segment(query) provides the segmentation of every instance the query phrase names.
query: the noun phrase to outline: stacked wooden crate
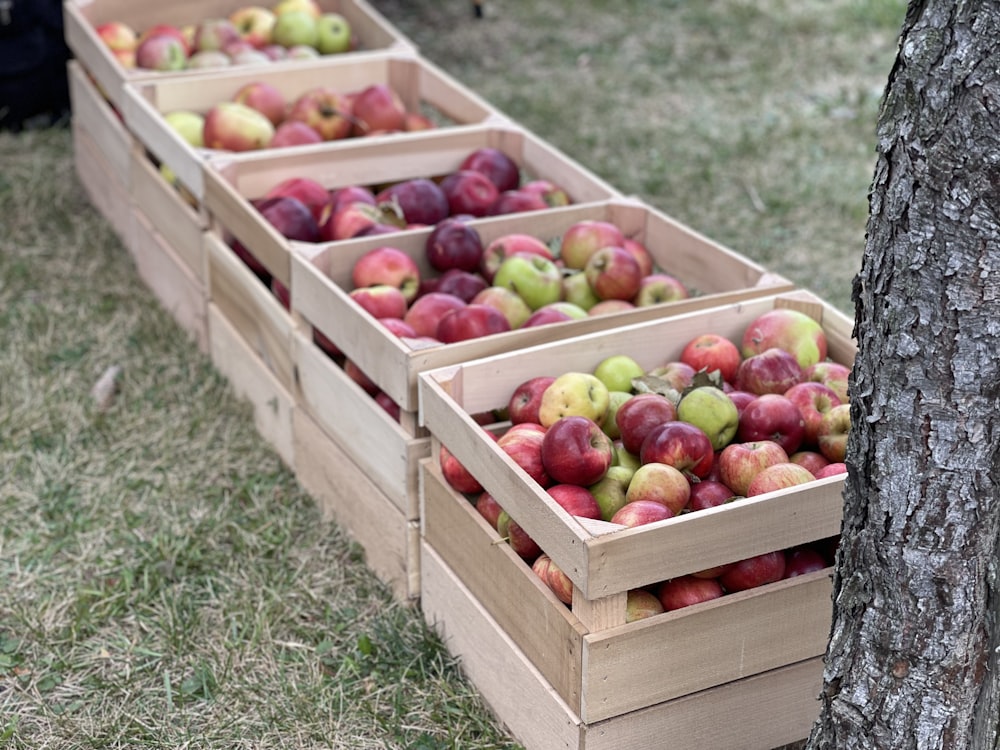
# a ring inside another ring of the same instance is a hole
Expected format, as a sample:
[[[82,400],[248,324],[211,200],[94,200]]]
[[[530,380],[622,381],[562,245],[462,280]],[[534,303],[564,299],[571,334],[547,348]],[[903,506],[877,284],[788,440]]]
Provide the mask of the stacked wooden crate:
[[[601,352],[633,353],[643,362],[662,362],[677,351],[685,335],[711,327],[732,337],[754,312],[781,305],[801,308],[821,321],[830,336],[832,357],[849,363],[853,355],[849,321],[787,280],[619,191],[422,58],[414,46],[362,0],[321,0],[320,6],[343,13],[356,29],[362,50],[325,59],[253,68],[161,74],[122,69],[94,32],[98,23],[121,19],[139,28],[161,22],[156,5],[110,0],[65,0],[67,38],[77,58],[71,65],[77,171],[94,204],[117,229],[149,288],[254,408],[257,427],[323,508],[364,547],[369,565],[403,599],[418,601],[501,719],[528,748],[623,748],[662,741],[694,747],[770,747],[803,737],[816,708],[820,661],[829,625],[829,570],[728,597],[723,601],[626,625],[623,605],[628,589],[761,552],[838,534],[841,480],[833,479],[646,530],[580,524],[521,478],[479,425],[501,411],[515,383],[526,375],[594,365]],[[689,299],[428,348],[414,346],[389,333],[351,297],[351,267],[365,252],[389,243],[432,274],[424,253],[431,227],[344,241],[309,243],[288,239],[259,215],[254,202],[286,178],[309,177],[331,190],[449,174],[472,150],[496,147],[515,160],[526,178],[549,180],[568,191],[571,205],[469,221],[485,242],[516,231],[551,243],[582,219],[608,221],[647,247],[656,263],[699,292]],[[412,110],[431,111],[438,126],[429,130],[238,154],[190,147],[164,120],[172,109],[203,111],[256,79],[268,81],[290,98],[318,84],[350,90],[372,83],[389,83]],[[571,575],[577,593],[567,609],[441,476],[436,456],[446,444]],[[172,4],[172,22],[192,22],[236,9],[231,0],[189,1]],[[344,369],[348,359],[400,410],[396,419]],[[237,243],[259,262],[255,269],[233,250]]]

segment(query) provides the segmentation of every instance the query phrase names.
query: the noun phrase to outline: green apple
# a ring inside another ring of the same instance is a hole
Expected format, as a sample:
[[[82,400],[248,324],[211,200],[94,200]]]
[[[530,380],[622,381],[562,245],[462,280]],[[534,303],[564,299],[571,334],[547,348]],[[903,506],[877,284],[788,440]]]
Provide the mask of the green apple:
[[[188,110],[174,110],[165,114],[164,118],[168,125],[184,139],[191,147],[200,148],[204,146],[203,134],[205,119],[202,114]]]
[[[493,280],[494,285],[508,288],[520,295],[532,310],[536,310],[548,304],[559,301],[562,296],[562,280],[560,271],[552,261],[540,256],[514,255],[505,259],[498,268]]]
[[[318,39],[317,21],[309,12],[302,10],[289,10],[278,15],[272,31],[272,37],[275,43],[285,47],[290,47],[302,45],[316,47]]]
[[[588,311],[600,301],[582,270],[575,270],[564,275],[562,280],[563,288],[563,298],[568,301]]]
[[[609,521],[620,508],[625,505],[627,490],[635,470],[626,466],[612,465],[599,481],[588,487],[588,489],[596,500],[601,511],[602,520]]]
[[[631,392],[633,379],[645,375],[645,370],[635,359],[628,355],[620,354],[608,356],[595,367],[593,374],[605,384],[609,390]]]
[[[610,403],[610,394],[605,384],[589,372],[567,372],[557,377],[544,391],[539,408],[539,422],[547,428],[563,417],[573,415],[587,417],[600,426],[606,418]]]
[[[317,23],[317,42],[316,47],[321,54],[336,54],[349,51],[351,46],[351,29],[349,23],[345,17],[339,13],[327,12],[322,15]]]
[[[714,450],[719,451],[731,442],[737,431],[739,423],[739,413],[735,404],[724,391],[713,386],[701,386],[692,389],[683,395],[677,407],[677,416],[678,420],[697,426],[709,437]]]
[[[635,454],[630,452],[625,448],[620,439],[613,441],[613,454],[612,465],[622,466],[630,469],[634,472],[641,464],[639,457]]]
[[[621,434],[616,421],[616,415],[620,406],[631,398],[633,394],[627,391],[613,390],[609,390],[609,407],[602,428],[606,435],[612,440],[616,440],[620,438]]]

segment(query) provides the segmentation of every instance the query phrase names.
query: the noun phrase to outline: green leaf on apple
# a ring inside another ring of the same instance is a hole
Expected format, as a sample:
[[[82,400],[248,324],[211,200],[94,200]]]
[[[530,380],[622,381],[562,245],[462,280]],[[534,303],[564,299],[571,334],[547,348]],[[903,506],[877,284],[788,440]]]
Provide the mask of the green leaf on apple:
[[[682,394],[674,388],[666,381],[655,376],[647,375],[635,378],[631,381],[633,389],[636,393],[654,393],[665,397],[676,405],[680,401]]]

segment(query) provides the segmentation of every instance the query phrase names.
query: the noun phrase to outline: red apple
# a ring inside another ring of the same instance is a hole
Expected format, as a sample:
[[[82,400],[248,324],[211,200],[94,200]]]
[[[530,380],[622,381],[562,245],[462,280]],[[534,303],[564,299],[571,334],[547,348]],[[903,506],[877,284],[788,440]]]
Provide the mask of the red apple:
[[[817,479],[826,478],[830,476],[834,476],[847,473],[847,467],[845,463],[841,462],[834,463],[830,463],[816,471],[814,475]]]
[[[639,290],[642,277],[640,266],[633,256],[621,246],[606,246],[592,253],[584,267],[584,274],[590,286],[599,299],[614,299],[631,300]]]
[[[235,102],[220,102],[209,109],[205,116],[203,132],[203,141],[206,148],[239,152],[262,149],[268,147],[274,135],[274,126],[266,116],[251,107]]]
[[[604,475],[611,464],[613,453],[611,441],[596,422],[584,416],[571,415],[558,419],[547,428],[542,445],[542,458],[546,471],[555,482],[587,486],[596,482]]]
[[[806,368],[804,375],[805,380],[824,383],[835,392],[842,403],[849,403],[848,388],[851,369],[845,365],[831,361],[823,361]]]
[[[708,372],[718,371],[723,380],[730,383],[735,382],[737,371],[742,360],[739,348],[731,341],[722,335],[714,333],[706,333],[697,336],[688,342],[683,349],[680,356],[680,361],[690,365],[696,371],[704,370]]]
[[[628,485],[625,497],[626,503],[641,501],[650,501],[659,502],[669,507],[674,515],[679,514],[689,502],[691,486],[683,473],[675,467],[663,463],[652,462],[642,464],[634,473]]]
[[[323,140],[317,131],[304,122],[296,121],[284,121],[276,127],[268,148],[280,148],[319,143]]]
[[[537,193],[521,190],[510,190],[500,192],[496,199],[487,211],[487,215],[492,216],[506,215],[521,212],[544,210],[548,207],[543,198]]]
[[[634,309],[635,305],[631,301],[610,299],[608,300],[602,300],[587,310],[589,316],[595,316],[612,314],[626,311]]]
[[[555,562],[550,560],[546,573],[546,581],[549,587],[560,601],[567,605],[572,605],[574,585],[571,580],[566,574]]]
[[[828,346],[826,335],[821,326],[816,320],[802,312],[789,308],[776,308],[758,316],[745,329],[742,339],[741,350],[745,359],[774,347],[790,352],[803,370],[818,362],[826,359]]]
[[[369,287],[359,287],[349,291],[349,296],[371,315],[379,320],[389,318],[402,319],[407,309],[407,302],[399,288],[386,284],[381,284]]]
[[[738,496],[745,496],[754,477],[769,466],[786,463],[789,459],[787,453],[778,443],[769,440],[749,441],[751,442],[732,443],[724,448],[718,456],[719,479]]]
[[[786,551],[786,561],[784,578],[793,578],[811,572],[822,570],[828,567],[827,563],[823,555],[817,550],[808,546],[801,546]]]
[[[240,32],[234,23],[227,18],[207,18],[198,23],[195,27],[192,46],[195,51],[213,51],[224,50],[228,44],[242,40]]]
[[[640,267],[642,277],[649,276],[654,272],[655,264],[651,254],[646,245],[631,237],[625,237],[622,247],[632,255],[636,260]]]
[[[497,270],[504,260],[512,255],[522,253],[539,255],[549,260],[554,260],[551,249],[540,239],[531,235],[518,233],[509,233],[498,237],[488,242],[484,249],[480,264],[480,271],[486,279],[492,283],[493,278]]]
[[[493,182],[484,173],[474,170],[466,169],[453,172],[445,176],[439,184],[447,197],[451,215],[463,214],[475,217],[486,216],[490,208],[498,198],[499,192]]]
[[[639,288],[632,301],[637,307],[643,307],[686,299],[690,296],[690,292],[684,283],[672,275],[661,272],[650,274],[642,278]]]
[[[344,369],[345,373],[370,395],[374,396],[380,389],[377,383],[370,378],[352,359],[346,359],[344,363]]]
[[[379,318],[378,322],[399,338],[418,338],[418,334],[411,326],[401,319],[397,318]]]
[[[652,393],[642,393],[636,395],[621,405],[615,415],[615,421],[619,431],[624,448],[630,453],[639,455],[643,443],[646,437],[653,428],[676,419],[676,408],[673,402],[658,394]]]
[[[332,211],[336,211],[344,206],[355,203],[365,203],[372,206],[376,205],[375,196],[371,189],[358,185],[350,185],[330,190],[331,207]]]
[[[775,393],[767,393],[756,398],[745,407],[740,418],[737,434],[737,439],[743,442],[765,440],[777,442],[789,455],[797,450],[801,446],[805,432],[805,424],[798,407],[788,397]]]
[[[494,529],[498,529],[498,521],[502,508],[491,494],[485,491],[480,494],[476,500],[475,505],[477,511]]]
[[[438,324],[436,331],[435,338],[445,344],[477,338],[511,330],[508,320],[501,312],[490,306],[475,304],[468,304],[461,308],[452,310],[444,314]]]
[[[447,198],[438,184],[427,178],[416,178],[396,183],[376,193],[376,200],[379,205],[388,204],[407,224],[420,224],[433,226],[449,216],[449,207]]]
[[[479,293],[488,288],[488,284],[479,273],[466,271],[458,268],[450,268],[443,273],[439,279],[434,291],[452,294],[461,298],[467,302],[471,303]]]
[[[352,118],[350,102],[340,91],[330,87],[320,86],[308,90],[295,98],[288,110],[286,119],[304,122],[315,130],[324,141],[340,140],[349,136],[352,128]]]
[[[363,201],[356,201],[332,208],[328,220],[321,226],[321,231],[324,241],[337,241],[362,236],[365,231],[373,227],[383,225],[387,220],[384,212],[376,206]]]
[[[584,269],[590,257],[600,249],[611,246],[622,247],[625,238],[621,230],[613,223],[600,220],[581,220],[568,227],[564,232],[560,241],[559,256],[562,260],[566,268],[579,269]]]
[[[559,505],[571,515],[578,517],[597,520],[602,519],[601,510],[597,501],[593,495],[587,488],[574,484],[557,484],[548,487],[546,491]]]
[[[530,563],[534,561],[542,552],[540,548],[537,544],[523,529],[514,519],[511,519],[507,525],[506,533],[510,546],[521,558]]]
[[[550,304],[536,310],[527,319],[520,327],[527,328],[574,320],[575,318],[566,311]]]
[[[175,36],[167,34],[157,34],[146,38],[139,42],[135,50],[135,65],[140,68],[161,71],[174,71],[184,69],[187,59],[188,53],[184,42]]]
[[[264,198],[271,198],[285,196],[296,198],[308,207],[317,223],[321,225],[325,222],[329,215],[332,205],[330,193],[322,184],[312,178],[304,177],[293,177],[281,181],[266,192]]]
[[[410,325],[419,336],[428,336],[436,339],[438,326],[441,320],[448,312],[466,307],[466,303],[460,298],[453,295],[435,292],[422,295],[414,300],[404,316],[404,321]]]
[[[739,366],[735,384],[738,389],[749,391],[759,395],[768,393],[782,394],[794,385],[804,380],[803,371],[794,356],[781,348],[772,348],[745,358]]]
[[[612,516],[610,522],[628,527],[634,527],[648,524],[672,518],[674,513],[669,507],[659,502],[646,500],[638,500],[634,502],[627,503]]]
[[[805,428],[803,442],[810,445],[817,445],[819,429],[823,416],[833,408],[841,404],[840,399],[832,389],[821,383],[810,381],[804,381],[793,386],[783,394],[796,405],[803,419]]]
[[[481,147],[468,154],[461,163],[459,168],[478,171],[486,175],[494,184],[500,192],[517,188],[521,181],[519,166],[511,157],[498,149],[490,147]]]
[[[700,478],[707,476],[714,461],[714,452],[710,439],[700,428],[686,422],[672,421],[653,428],[643,442],[639,452],[641,464],[657,462],[670,465],[682,472],[689,473]]]
[[[696,511],[718,506],[729,502],[737,497],[736,493],[726,484],[721,481],[707,479],[691,483],[690,490],[690,497],[686,508],[691,511]]]
[[[374,395],[374,400],[394,421],[399,422],[401,410],[399,404],[392,399],[388,394],[381,390]]]
[[[269,223],[285,238],[298,241],[314,243],[320,240],[319,227],[308,206],[296,198],[289,196],[279,196],[255,201],[252,203],[265,220]]]
[[[755,476],[748,487],[746,496],[751,497],[807,483],[816,479],[807,469],[798,464],[788,462],[775,464],[764,469]]]
[[[751,402],[757,398],[757,394],[752,393],[748,391],[738,390],[728,390],[727,393],[730,399],[736,406],[741,418],[745,407]]]
[[[439,451],[439,464],[443,475],[448,484],[458,492],[466,494],[483,493],[483,488],[480,483],[443,443]]]
[[[479,268],[484,249],[479,233],[476,229],[461,221],[453,218],[445,218],[437,223],[426,239],[425,248],[426,257],[431,267],[439,271],[458,269],[469,272],[475,271]]]
[[[400,290],[407,302],[413,302],[420,284],[420,271],[415,261],[402,250],[389,246],[382,246],[365,252],[352,266],[352,282],[354,287],[364,287],[382,285],[394,286]],[[434,335],[432,331],[418,335]]]
[[[374,83],[362,89],[353,99],[352,113],[354,117],[354,132],[358,135],[366,135],[374,131],[390,132],[403,130],[405,124],[406,108],[401,98],[387,83]]]
[[[505,315],[512,329],[520,328],[532,316],[532,310],[516,292],[504,287],[490,286],[477,293],[470,301],[471,303],[488,305],[494,307]]]
[[[527,429],[515,429],[511,428],[498,438],[497,442],[501,449],[536,482],[543,488],[548,486],[553,482],[544,467],[541,453],[545,430]],[[527,427],[534,427],[536,423],[527,423],[520,423]]]
[[[716,578],[700,578],[690,575],[686,575],[665,581],[658,586],[658,597],[665,611],[672,611],[703,602],[717,599],[724,595],[723,587]]]
[[[784,551],[779,550],[748,558],[737,562],[719,578],[722,585],[727,592],[734,592],[746,590],[783,579],[786,564]]]
[[[662,365],[654,368],[648,372],[648,375],[655,377],[661,380],[668,386],[679,393],[683,392],[687,388],[692,384],[694,376],[697,372],[689,365],[680,361],[670,361]]]
[[[132,27],[122,21],[110,21],[96,26],[95,30],[97,34],[108,48],[113,51],[134,51],[138,44],[138,35]]]
[[[538,413],[544,391],[556,378],[552,376],[535,376],[523,382],[516,387],[508,402],[508,417],[513,424],[526,423],[539,423]]]
[[[818,476],[817,472],[821,471],[824,467],[828,466],[830,462],[818,451],[810,450],[799,450],[790,455],[788,459],[790,462],[799,464],[811,472],[814,476]]]
[[[246,105],[260,112],[271,121],[275,128],[284,121],[287,104],[284,94],[276,87],[264,81],[255,81],[246,84],[239,89],[233,97],[233,101]]]
[[[434,129],[436,126],[433,120],[424,114],[417,112],[408,111],[404,118],[404,131],[409,132],[413,132]]]
[[[841,404],[830,409],[823,417],[817,432],[817,444],[820,451],[831,463],[841,463],[845,461],[847,450],[848,437],[851,425],[850,404]]]
[[[552,207],[559,207],[569,205],[571,201],[570,197],[564,189],[549,180],[543,179],[534,179],[524,183],[520,186],[520,190],[527,192],[532,192],[538,194],[544,201],[547,206]]]

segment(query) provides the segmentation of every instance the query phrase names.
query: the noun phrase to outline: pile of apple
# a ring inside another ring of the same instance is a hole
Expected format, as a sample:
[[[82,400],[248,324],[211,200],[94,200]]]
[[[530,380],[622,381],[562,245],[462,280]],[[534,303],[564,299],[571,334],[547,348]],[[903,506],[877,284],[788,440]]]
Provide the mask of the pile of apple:
[[[226,17],[208,18],[199,23],[183,26],[159,24],[140,32],[121,21],[111,21],[96,26],[96,33],[123,68],[162,71],[227,67],[233,65],[257,64],[289,59],[313,59],[325,55],[348,52],[356,47],[349,22],[339,13],[324,12],[315,0],[282,0],[271,8],[256,5],[241,7]]]
[[[528,378],[512,392],[506,409],[511,426],[499,435],[483,431],[570,515],[635,527],[847,472],[844,461],[849,430],[848,366],[828,360],[826,335],[815,319],[793,309],[775,308],[751,321],[738,344],[717,333],[700,334],[685,345],[677,358],[647,372],[628,354],[612,355],[591,371]],[[830,544],[779,550],[666,581],[630,595],[630,616],[667,611],[825,567],[832,563]],[[572,601],[572,584],[502,507],[502,498],[493,498],[444,445],[438,459],[448,484],[472,499],[479,511],[567,605]]]

